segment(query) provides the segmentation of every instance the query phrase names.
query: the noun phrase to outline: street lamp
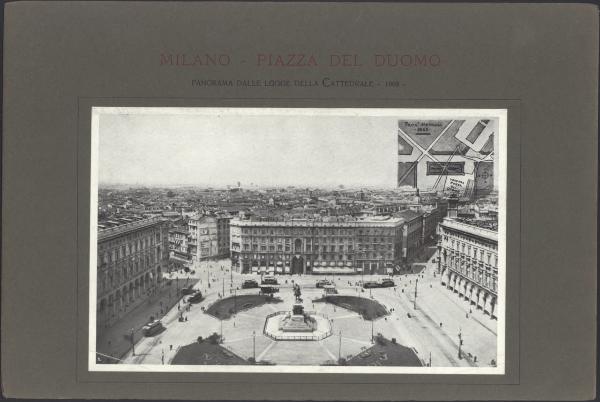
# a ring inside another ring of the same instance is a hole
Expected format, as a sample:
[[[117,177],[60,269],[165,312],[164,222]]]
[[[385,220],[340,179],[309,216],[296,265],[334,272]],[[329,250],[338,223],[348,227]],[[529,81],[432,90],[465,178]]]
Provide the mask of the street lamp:
[[[340,329],[339,334],[339,341],[338,358],[338,362],[341,361],[341,352],[342,336],[342,332]]]
[[[458,358],[461,359],[462,359],[462,348],[463,342],[461,330],[459,327],[458,340],[459,338],[458,353]]]
[[[135,351],[134,334],[134,330],[135,329],[131,328],[130,337],[132,348],[132,356],[135,356]]]
[[[416,310],[417,291],[418,278],[416,278],[415,283],[415,291],[414,298],[413,309]]]
[[[364,271],[365,267],[364,266],[364,262],[362,263],[361,272],[361,281],[363,285],[364,283]]]
[[[237,296],[236,289],[233,289],[234,295],[234,314],[237,314]]]
[[[253,331],[252,336],[253,334],[253,358],[255,364],[256,362],[256,350],[255,345],[256,335],[256,331]]]
[[[374,321],[372,318],[371,323],[371,343],[374,343]]]

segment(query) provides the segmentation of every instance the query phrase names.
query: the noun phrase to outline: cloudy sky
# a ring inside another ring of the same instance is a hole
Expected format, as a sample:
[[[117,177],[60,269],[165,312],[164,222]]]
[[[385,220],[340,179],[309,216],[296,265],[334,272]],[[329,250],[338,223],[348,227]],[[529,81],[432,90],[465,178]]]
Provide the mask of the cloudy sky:
[[[238,181],[247,186],[251,183],[263,186],[289,185],[330,187],[342,184],[348,187],[365,186],[394,188],[396,183],[397,116],[340,116],[282,115],[270,114],[256,115],[224,113],[174,114],[161,114],[101,113],[99,119],[99,161],[98,176],[100,184],[161,185],[205,185],[216,186],[235,185]]]

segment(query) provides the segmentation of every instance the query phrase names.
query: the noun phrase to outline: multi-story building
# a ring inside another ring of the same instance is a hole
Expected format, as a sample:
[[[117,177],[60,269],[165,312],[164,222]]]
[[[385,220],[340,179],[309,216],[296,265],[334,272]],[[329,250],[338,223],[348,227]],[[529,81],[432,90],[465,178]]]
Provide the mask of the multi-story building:
[[[416,212],[412,210],[403,210],[394,215],[401,218],[403,222],[402,229],[403,232],[402,237],[402,257],[403,261],[408,261],[417,255],[423,244],[423,212]]]
[[[193,259],[198,261],[208,259],[229,256],[229,223],[232,217],[228,215],[218,214],[204,214],[191,217],[188,223],[188,229],[190,238],[189,245],[189,249]]]
[[[422,243],[424,244],[436,238],[437,232],[437,224],[441,221],[440,210],[436,207],[430,208],[424,208],[423,220],[422,229]]]
[[[329,221],[302,219],[267,221],[233,219],[230,224],[232,265],[238,272],[249,273],[257,273],[261,272],[298,274],[339,273],[381,273],[390,272],[401,259],[402,231],[402,220],[397,218],[384,217],[367,219],[356,219]]]
[[[446,218],[439,225],[438,240],[438,271],[441,275],[441,282],[456,293],[462,298],[491,316],[495,318],[497,309],[498,273],[498,241],[497,224],[495,229],[488,221],[479,226],[476,221],[465,222],[458,219]]]
[[[156,217],[147,219],[131,220],[126,223],[115,221],[110,221],[105,224],[99,224],[97,244],[97,322],[99,330],[110,325],[124,313],[153,293],[168,265],[169,257],[168,223],[162,218]]]
[[[188,246],[189,235],[188,231],[187,226],[179,226],[173,227],[168,231],[169,241],[170,265],[169,270],[178,270],[188,266],[189,262],[191,262],[192,257],[189,251],[189,244]]]

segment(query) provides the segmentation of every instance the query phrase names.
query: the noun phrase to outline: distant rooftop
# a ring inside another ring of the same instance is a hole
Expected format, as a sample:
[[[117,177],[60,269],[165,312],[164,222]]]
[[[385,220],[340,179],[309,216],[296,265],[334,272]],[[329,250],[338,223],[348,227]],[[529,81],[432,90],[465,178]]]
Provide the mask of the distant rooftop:
[[[406,221],[410,221],[415,219],[423,215],[423,212],[416,212],[412,210],[401,210],[393,215],[398,216]]]

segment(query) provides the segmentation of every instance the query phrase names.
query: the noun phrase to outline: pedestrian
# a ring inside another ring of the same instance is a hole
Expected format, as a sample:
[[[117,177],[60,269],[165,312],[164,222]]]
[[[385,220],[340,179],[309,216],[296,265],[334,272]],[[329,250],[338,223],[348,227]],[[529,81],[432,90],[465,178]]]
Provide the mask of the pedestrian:
[[[171,352],[173,350],[173,346],[171,343],[170,348]]]
[[[440,324],[440,328],[442,328],[442,322],[440,322],[439,326]]]

